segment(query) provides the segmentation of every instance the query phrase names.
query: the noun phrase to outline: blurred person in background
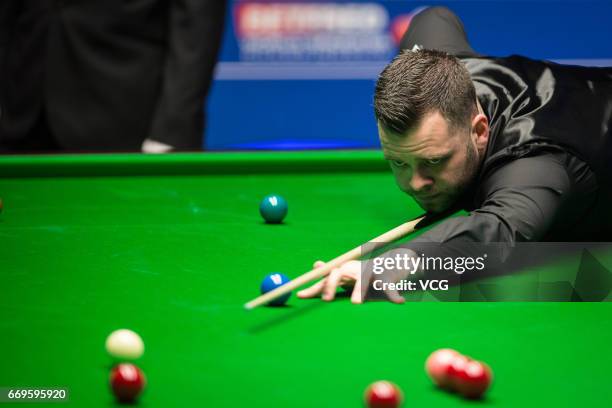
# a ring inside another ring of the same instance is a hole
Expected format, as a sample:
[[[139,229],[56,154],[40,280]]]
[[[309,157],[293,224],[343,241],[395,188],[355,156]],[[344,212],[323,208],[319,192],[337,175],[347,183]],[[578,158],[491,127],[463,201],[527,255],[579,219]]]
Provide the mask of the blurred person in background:
[[[3,0],[0,5],[0,153],[56,151],[130,151],[161,152],[202,149],[203,141],[205,100],[210,86],[222,35],[226,3],[222,0]]]

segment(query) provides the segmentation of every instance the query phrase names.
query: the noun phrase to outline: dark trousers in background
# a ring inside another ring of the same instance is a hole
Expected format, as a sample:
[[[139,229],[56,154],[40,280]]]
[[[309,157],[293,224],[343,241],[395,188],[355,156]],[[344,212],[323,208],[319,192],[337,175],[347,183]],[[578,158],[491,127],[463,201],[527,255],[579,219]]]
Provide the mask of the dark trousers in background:
[[[210,86],[220,44],[225,16],[226,0],[185,0],[178,2],[163,0],[126,1],[2,0],[0,4],[0,152],[73,151],[140,151],[143,141],[149,139],[171,146],[178,150],[199,150],[203,143],[205,100]]]

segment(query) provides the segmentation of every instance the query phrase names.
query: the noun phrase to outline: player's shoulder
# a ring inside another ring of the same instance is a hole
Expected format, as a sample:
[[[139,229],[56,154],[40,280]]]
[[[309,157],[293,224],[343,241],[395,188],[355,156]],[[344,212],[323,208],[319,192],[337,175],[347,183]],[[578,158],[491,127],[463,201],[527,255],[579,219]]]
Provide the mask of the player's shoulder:
[[[612,81],[612,67],[607,67],[561,63],[564,61],[554,61],[541,59],[537,59],[517,54],[501,57],[484,55],[459,57],[474,78],[490,75],[503,76],[509,76],[515,79],[518,77],[527,79],[548,72],[557,76],[562,79],[581,79],[585,78],[597,80]]]
[[[487,185],[500,187],[505,186],[523,186],[544,185],[561,190],[567,189],[570,184],[570,178],[568,164],[569,153],[556,149],[550,149],[519,157],[513,157],[508,156],[503,160],[485,160],[483,172],[481,175],[481,182]]]
[[[552,62],[544,60],[539,60],[516,54],[502,57],[484,55],[464,57],[459,58],[471,73],[485,72],[497,69],[510,70],[513,72],[520,72],[529,69],[539,68],[540,69],[552,65],[550,64],[559,65]]]

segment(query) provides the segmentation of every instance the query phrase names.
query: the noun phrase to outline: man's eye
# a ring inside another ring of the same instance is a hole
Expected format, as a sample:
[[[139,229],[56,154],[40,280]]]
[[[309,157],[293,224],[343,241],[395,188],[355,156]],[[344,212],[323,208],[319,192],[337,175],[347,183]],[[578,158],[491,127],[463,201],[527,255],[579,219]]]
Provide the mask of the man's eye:
[[[425,161],[427,165],[432,166],[434,166],[439,164],[443,161],[442,160],[441,158],[437,158],[433,159],[428,159]]]
[[[396,160],[391,160],[392,164],[397,167],[405,167],[406,165],[406,163],[402,161]]]

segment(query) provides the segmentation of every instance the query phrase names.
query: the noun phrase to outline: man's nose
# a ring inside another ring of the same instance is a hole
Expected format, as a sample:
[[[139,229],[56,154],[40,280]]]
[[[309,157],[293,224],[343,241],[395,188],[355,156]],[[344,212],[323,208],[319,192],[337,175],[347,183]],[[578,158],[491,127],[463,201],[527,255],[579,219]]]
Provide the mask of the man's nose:
[[[414,172],[411,177],[409,185],[411,190],[416,193],[417,193],[430,187],[433,185],[433,179],[431,178],[422,176],[419,172]]]

